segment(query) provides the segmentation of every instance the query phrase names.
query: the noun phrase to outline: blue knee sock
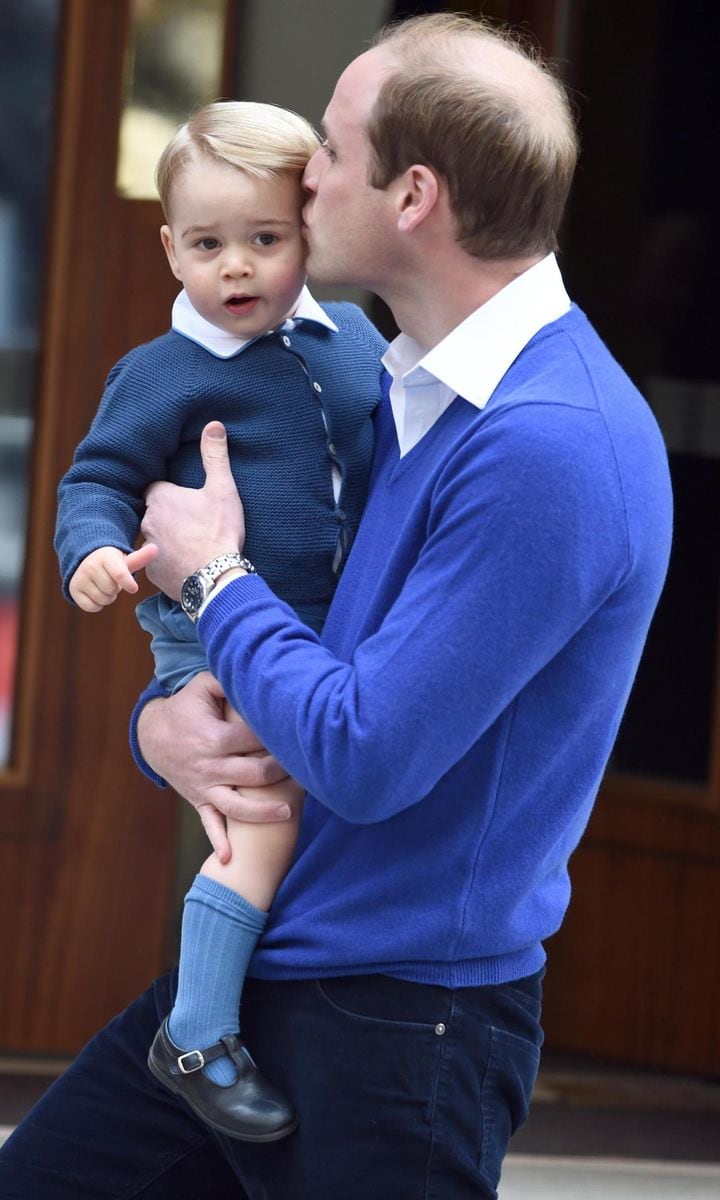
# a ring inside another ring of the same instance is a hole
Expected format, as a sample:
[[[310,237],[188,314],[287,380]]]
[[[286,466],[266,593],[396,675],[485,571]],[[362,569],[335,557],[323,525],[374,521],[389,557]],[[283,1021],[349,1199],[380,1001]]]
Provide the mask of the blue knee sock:
[[[206,876],[197,875],[185,898],[182,926],[178,994],[168,1021],[168,1031],[173,1042],[184,1050],[203,1049],[217,1042],[221,1036],[238,1032],[240,999],[248,962],[267,921],[267,913],[256,908],[234,891]],[[229,1057],[225,1056],[208,1064],[203,1070],[217,1084],[229,1085],[235,1081],[236,1071]]]

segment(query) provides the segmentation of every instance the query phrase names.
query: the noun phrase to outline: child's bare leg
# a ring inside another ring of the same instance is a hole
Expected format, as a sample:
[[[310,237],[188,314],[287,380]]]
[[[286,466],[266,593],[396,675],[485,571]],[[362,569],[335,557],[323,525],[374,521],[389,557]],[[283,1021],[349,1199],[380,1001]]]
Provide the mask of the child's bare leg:
[[[286,779],[278,784],[256,789],[237,789],[240,793],[249,797],[282,800],[289,804],[293,812],[292,817],[284,822],[262,823],[249,823],[227,819],[227,830],[232,852],[230,861],[224,864],[212,853],[200,869],[200,873],[237,892],[256,908],[265,911],[269,909],[278,888],[289,868],[294,852],[301,812],[303,791],[293,779]],[[240,719],[230,706],[226,704],[225,719],[236,721]]]
[[[178,994],[169,1024],[170,1036],[183,1048],[210,1046],[227,1033],[238,1033],[240,1002],[247,966],[267,920],[267,912],[290,864],[296,841],[302,793],[295,781],[287,779],[269,789],[247,789],[247,796],[271,790],[294,807],[294,815],[287,821],[268,824],[228,821],[228,834],[232,851],[230,862],[222,864],[214,852],[207,858],[186,897],[183,919]],[[205,1072],[217,1083],[230,1084],[236,1075],[231,1062],[226,1056],[208,1065]],[[241,719],[228,704],[224,713],[229,721]]]
[[[240,822],[229,818],[225,821],[232,852],[231,860],[223,865],[213,851],[200,869],[200,873],[237,892],[258,909],[267,911],[291,863],[296,842],[302,803],[297,794],[297,785],[293,785],[291,798],[283,782],[263,789],[264,795],[290,802],[294,813],[287,821],[266,824]],[[242,795],[252,795],[252,789],[242,789]]]
[[[233,854],[228,864],[222,864],[213,852],[204,863],[186,897],[183,917],[178,992],[166,1029],[174,1045],[185,1051],[210,1048],[226,1035],[239,1033],[241,995],[248,963],[267,920],[267,912],[293,857],[300,816],[302,789],[290,778],[268,788],[245,790],[246,795],[272,793],[290,805],[294,814],[288,821],[269,824],[228,821],[228,834]],[[235,1136],[256,1140],[246,1131],[263,1128],[262,1141],[285,1135],[294,1127],[292,1109],[256,1071],[247,1090],[237,1063],[224,1053],[201,1068],[210,1081],[228,1089],[228,1103],[220,1102],[225,1111],[220,1127],[233,1136],[233,1119],[228,1115],[231,1093],[238,1092],[244,1120]],[[197,1109],[212,1125],[217,1103],[211,1098],[209,1111]],[[267,1112],[272,1108],[275,1113],[269,1135]],[[227,719],[240,719],[227,707]]]

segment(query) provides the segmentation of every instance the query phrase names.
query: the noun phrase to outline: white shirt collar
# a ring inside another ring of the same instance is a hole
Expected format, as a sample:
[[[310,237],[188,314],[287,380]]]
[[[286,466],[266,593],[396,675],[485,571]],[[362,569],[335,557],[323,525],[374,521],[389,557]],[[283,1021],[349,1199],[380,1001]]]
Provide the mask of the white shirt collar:
[[[202,346],[214,356],[225,359],[239,353],[257,339],[240,339],[207,321],[194,309],[184,289],[177,296],[173,305],[171,322],[173,330]],[[324,311],[305,285],[300,295],[292,316],[283,323],[283,327],[292,328],[295,321],[306,320],[315,322],[337,332],[337,326]]]
[[[383,364],[395,379],[402,377],[406,388],[423,381],[428,375],[446,386],[454,395],[460,395],[480,409],[485,406],[498,384],[521,351],[540,329],[564,315],[571,307],[554,254],[550,254],[518,277],[470,315],[426,354],[411,337],[401,333],[391,344],[383,358]]]

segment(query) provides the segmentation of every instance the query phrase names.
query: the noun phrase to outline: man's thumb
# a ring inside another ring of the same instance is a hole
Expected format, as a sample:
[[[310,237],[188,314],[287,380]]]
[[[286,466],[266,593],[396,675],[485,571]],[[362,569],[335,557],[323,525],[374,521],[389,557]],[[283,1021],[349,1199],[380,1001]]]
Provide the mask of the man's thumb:
[[[200,450],[207,483],[214,485],[223,485],[229,482],[230,486],[235,490],[228,454],[227,438],[225,427],[219,421],[212,421],[204,427],[201,437]]]

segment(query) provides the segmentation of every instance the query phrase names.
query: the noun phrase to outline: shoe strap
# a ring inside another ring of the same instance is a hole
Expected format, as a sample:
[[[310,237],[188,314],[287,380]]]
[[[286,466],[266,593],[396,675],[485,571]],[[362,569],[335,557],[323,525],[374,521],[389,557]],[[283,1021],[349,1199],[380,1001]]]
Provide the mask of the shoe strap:
[[[221,1041],[225,1047],[225,1051],[235,1064],[239,1067],[247,1070],[248,1062],[253,1068],[257,1067],[247,1048],[236,1033],[222,1037]]]
[[[181,1073],[185,1075],[190,1074],[202,1069],[207,1064],[223,1056],[229,1056],[238,1066],[247,1068],[248,1060],[254,1067],[254,1063],[239,1037],[235,1034],[226,1035],[218,1042],[207,1048],[187,1051],[177,1056],[177,1064]]]

